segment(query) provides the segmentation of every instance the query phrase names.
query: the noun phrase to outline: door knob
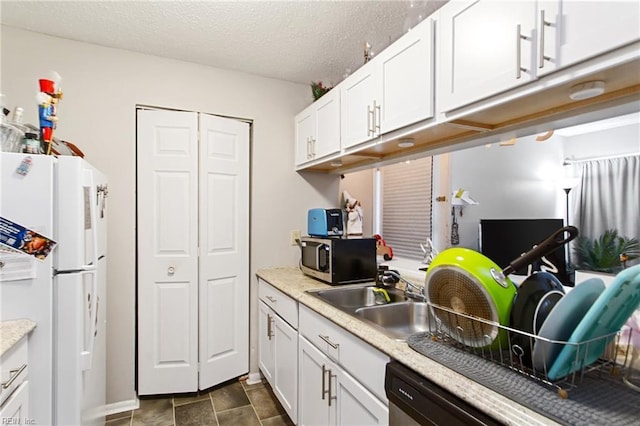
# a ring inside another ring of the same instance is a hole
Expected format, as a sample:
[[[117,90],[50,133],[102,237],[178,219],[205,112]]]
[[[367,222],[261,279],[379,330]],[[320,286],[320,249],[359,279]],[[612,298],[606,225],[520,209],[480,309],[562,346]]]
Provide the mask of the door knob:
[[[175,268],[172,266],[170,266],[167,271],[167,274],[170,276],[174,275],[175,272]]]

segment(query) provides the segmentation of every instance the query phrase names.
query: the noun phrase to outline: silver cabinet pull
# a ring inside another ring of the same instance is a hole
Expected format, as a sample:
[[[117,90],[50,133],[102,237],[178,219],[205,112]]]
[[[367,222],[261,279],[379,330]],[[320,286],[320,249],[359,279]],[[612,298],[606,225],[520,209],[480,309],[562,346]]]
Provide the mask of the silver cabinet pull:
[[[175,272],[175,268],[172,266],[170,266],[169,268],[168,266],[167,273],[169,276],[173,276]]]
[[[267,295],[268,296],[265,296],[270,302],[275,303],[277,302],[277,299],[271,296]]]
[[[311,157],[311,138],[309,137],[308,136],[306,141],[307,155],[307,159],[310,159]]]
[[[333,348],[336,349],[338,349],[339,345],[338,343],[333,343],[329,340],[329,336],[318,335],[319,337]]]
[[[273,319],[270,314],[267,314],[267,336],[270,341],[273,337],[272,326]]]
[[[517,24],[517,44],[516,57],[517,55],[516,62],[516,79],[521,79],[521,72],[526,72],[527,70],[521,66],[521,40],[527,40],[529,37],[521,35],[521,24]]]
[[[325,390],[325,375],[327,371],[329,371],[331,370],[327,370],[324,364],[322,366],[322,385],[321,383],[322,389],[322,400],[325,400],[325,395],[329,393],[329,390]]]
[[[332,377],[337,377],[336,375],[332,375],[331,372],[332,372],[330,368],[328,371],[329,380],[328,387],[328,397],[329,395],[328,402],[328,406],[331,407],[331,401],[333,400],[337,400],[337,395],[332,396],[331,394],[332,382]]]
[[[10,370],[10,377],[8,381],[4,383],[2,383],[2,388],[5,389],[9,388],[12,384],[22,372],[26,369],[27,365],[28,364],[24,364],[19,368]]]
[[[316,154],[316,140],[315,138],[311,138],[312,148],[312,158],[315,158]]]
[[[377,105],[375,99],[373,102],[373,106],[374,112],[372,113],[373,117],[373,134],[374,136],[378,135],[379,137],[380,133],[380,123],[381,109],[381,105]],[[377,110],[377,115],[376,113]]]
[[[541,70],[544,66],[545,61],[552,59],[550,57],[545,55],[544,51],[545,47],[545,26],[551,26],[551,23],[545,20],[545,11],[541,9],[540,14],[540,26],[539,31],[540,35],[539,42],[540,45],[539,50],[539,67]]]
[[[373,108],[372,110],[368,104],[367,106],[367,129],[368,131],[367,136],[371,136],[373,132],[373,127],[372,123],[373,117]]]

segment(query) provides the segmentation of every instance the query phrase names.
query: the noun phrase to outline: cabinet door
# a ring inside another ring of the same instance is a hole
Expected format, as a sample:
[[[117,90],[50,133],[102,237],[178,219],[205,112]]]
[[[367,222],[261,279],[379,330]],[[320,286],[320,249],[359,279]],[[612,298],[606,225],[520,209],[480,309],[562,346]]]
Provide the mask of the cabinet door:
[[[28,400],[29,400],[28,389],[28,381],[24,381],[5,402],[0,410],[0,417],[2,424],[17,425],[23,424],[25,419],[29,419]]]
[[[295,130],[296,152],[295,164],[298,165],[305,163],[313,159],[312,143],[315,136],[314,132],[315,124],[315,106],[313,103],[295,117]]]
[[[326,391],[328,383],[327,372],[327,368],[328,359],[317,349],[303,337],[299,336],[299,388],[298,411],[298,425],[311,425],[326,426],[330,424],[330,413],[327,399],[328,395]]]
[[[382,134],[415,123],[433,116],[434,93],[433,88],[433,23],[432,19],[426,19],[382,52],[378,60],[381,85],[381,108],[377,118],[380,122]]]
[[[370,62],[359,69],[342,82],[340,91],[341,117],[340,123],[341,127],[342,148],[348,148],[376,137],[379,133],[376,128],[374,121],[376,110],[379,106],[379,102],[377,78],[375,70],[376,66],[374,62]]]
[[[640,39],[640,1],[576,1],[556,0],[554,1],[540,1],[538,7],[538,52],[537,57],[538,75],[542,75],[566,66],[572,65],[581,61],[609,51]]]
[[[272,387],[274,386],[274,379],[273,381],[275,363],[273,323],[274,316],[270,308],[260,300],[259,302],[258,338],[258,349],[259,367],[265,377]]]
[[[316,112],[315,127],[315,138],[312,143],[314,158],[319,158],[339,152],[341,146],[340,123],[340,90],[331,90],[321,98],[314,104]]]
[[[297,331],[290,326],[280,317],[276,315],[274,318],[273,327],[275,334],[275,383],[273,387],[274,392],[289,416],[296,422],[297,420],[297,400],[298,358],[298,336]]]
[[[440,19],[438,27],[440,76],[439,89],[439,100],[443,110],[448,111],[482,99],[533,80],[532,59],[533,51],[532,47],[536,13],[536,1],[500,1],[478,0],[449,2],[440,11]]]
[[[337,408],[335,412],[335,425],[388,425],[388,407],[379,400],[347,373],[340,368],[335,368],[332,372],[336,377],[330,382],[332,387],[330,394],[337,396]]]

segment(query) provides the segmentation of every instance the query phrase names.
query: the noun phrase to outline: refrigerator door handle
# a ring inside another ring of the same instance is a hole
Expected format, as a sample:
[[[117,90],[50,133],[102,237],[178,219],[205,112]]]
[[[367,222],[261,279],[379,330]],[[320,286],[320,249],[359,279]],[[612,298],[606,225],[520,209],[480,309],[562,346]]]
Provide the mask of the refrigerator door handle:
[[[91,275],[91,298],[87,307],[90,315],[89,320],[89,343],[87,348],[80,353],[80,363],[82,371],[90,370],[92,366],[92,361],[95,341],[97,332],[98,310],[97,280],[97,271],[87,271],[87,274]]]
[[[88,266],[94,269],[97,268],[99,255],[98,250],[98,223],[97,208],[94,199],[97,203],[97,189],[95,185],[93,173],[90,169],[84,169],[84,182],[90,189],[89,199],[90,211],[92,242],[92,249],[93,253],[92,260],[92,264],[88,265],[83,265],[83,268]]]

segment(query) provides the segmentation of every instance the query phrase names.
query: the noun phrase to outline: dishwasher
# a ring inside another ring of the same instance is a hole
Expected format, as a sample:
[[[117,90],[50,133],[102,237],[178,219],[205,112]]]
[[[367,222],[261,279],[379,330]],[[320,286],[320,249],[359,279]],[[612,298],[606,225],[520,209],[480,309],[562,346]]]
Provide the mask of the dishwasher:
[[[397,361],[393,360],[387,364],[385,378],[385,391],[389,401],[389,424],[401,426],[428,425],[498,425],[502,424],[469,404],[450,392],[444,389],[403,365]]]

